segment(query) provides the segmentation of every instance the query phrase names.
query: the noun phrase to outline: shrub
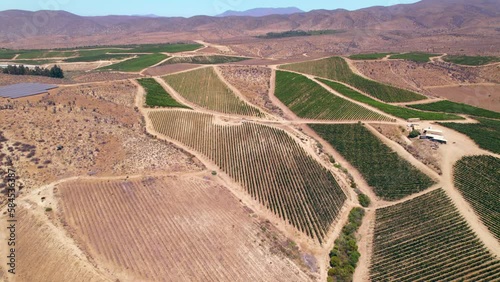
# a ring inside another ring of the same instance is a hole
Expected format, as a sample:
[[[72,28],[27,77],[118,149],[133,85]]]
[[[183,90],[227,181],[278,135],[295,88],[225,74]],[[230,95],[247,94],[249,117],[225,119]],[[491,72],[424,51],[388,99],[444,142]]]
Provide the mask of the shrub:
[[[361,205],[361,206],[366,207],[370,206],[371,202],[370,198],[365,194],[358,194],[358,200]]]
[[[349,214],[348,223],[343,228],[339,238],[335,242],[334,247],[330,253],[330,265],[332,268],[328,270],[328,274],[332,279],[334,281],[352,281],[352,276],[360,256],[360,255],[354,234],[361,224],[362,219],[364,215],[364,209],[360,208],[353,208]]]
[[[336,162],[333,156],[329,156],[329,161],[333,164],[337,163]]]
[[[51,212],[53,209],[50,207],[46,207],[45,210],[47,212]]]
[[[408,137],[411,138],[415,138],[419,136],[420,135],[420,131],[416,130],[412,130],[409,134]]]

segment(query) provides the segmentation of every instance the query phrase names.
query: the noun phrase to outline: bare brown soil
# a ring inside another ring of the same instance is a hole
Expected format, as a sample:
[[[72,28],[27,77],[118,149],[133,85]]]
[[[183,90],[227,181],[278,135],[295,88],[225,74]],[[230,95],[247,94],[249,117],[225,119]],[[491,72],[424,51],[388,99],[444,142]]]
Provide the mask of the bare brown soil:
[[[275,114],[279,116],[283,116],[282,110],[271,102],[268,95],[270,87],[271,69],[262,67],[228,66],[219,67],[224,78],[244,95],[248,101],[271,113]]]
[[[480,83],[486,81],[479,77],[475,70],[460,67],[455,69],[438,66],[432,63],[416,63],[408,61],[398,60],[381,61],[353,61],[353,63],[360,72],[372,79],[386,83],[391,85],[416,91],[423,92],[425,87],[433,86],[448,85],[452,84],[457,85],[461,83]]]
[[[431,88],[427,89],[435,96],[445,98],[455,102],[464,103],[474,106],[483,108],[488,109],[494,111],[500,112],[500,83],[495,85],[460,85],[448,86]]]
[[[57,229],[49,220],[43,207],[32,205],[25,201],[18,209],[16,214],[18,222],[16,232],[16,268],[15,281],[113,281],[95,270],[83,253],[73,245],[67,243],[72,241],[61,233]],[[2,247],[0,250],[2,265],[6,265],[6,248]],[[5,240],[7,233],[3,229],[0,233],[1,241],[7,245]],[[6,223],[6,216],[1,216],[0,220]],[[14,275],[9,274],[10,278]]]
[[[35,83],[58,84],[69,84],[74,82],[70,79],[66,78],[62,79],[46,77],[42,76],[32,76],[24,75],[26,76],[16,75],[12,75],[0,73],[0,86],[11,85],[11,84],[22,83]]]
[[[91,85],[64,87],[54,90],[50,94],[35,96],[25,100],[1,101],[9,104],[14,108],[0,111],[0,118],[2,122],[0,129],[7,140],[3,142],[0,150],[4,155],[2,169],[6,169],[8,165],[6,160],[10,158],[13,166],[18,172],[26,187],[33,188],[60,179],[78,175],[114,175],[132,173],[140,171],[163,171],[196,170],[199,166],[196,161],[173,146],[149,137],[144,131],[142,118],[139,112],[134,110],[134,101],[137,89],[132,83],[125,81]]]
[[[61,205],[60,212],[62,222],[78,243],[89,254],[98,265],[107,269],[112,277],[125,277],[144,280],[193,281],[248,281],[252,280],[275,281],[307,281],[311,279],[291,261],[286,257],[289,255],[300,261],[301,257],[294,243],[281,237],[276,237],[277,233],[273,226],[258,218],[252,211],[241,204],[224,186],[218,185],[209,172],[205,172],[198,176],[175,176],[162,178],[146,177],[129,181],[81,181],[65,183],[57,187]]]
[[[427,140],[416,138],[410,140],[407,136],[411,129],[400,125],[376,124],[371,124],[374,128],[386,137],[394,141],[400,145],[418,160],[425,164],[435,171],[440,174],[442,173],[440,161],[441,157],[438,151],[439,147],[438,143]]]

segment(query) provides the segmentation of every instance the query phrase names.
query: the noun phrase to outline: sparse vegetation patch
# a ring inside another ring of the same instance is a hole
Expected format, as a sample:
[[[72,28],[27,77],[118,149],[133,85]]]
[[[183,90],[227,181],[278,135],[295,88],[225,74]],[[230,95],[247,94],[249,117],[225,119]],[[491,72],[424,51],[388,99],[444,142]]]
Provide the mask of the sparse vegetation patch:
[[[362,255],[358,251],[357,241],[355,234],[361,225],[365,213],[363,208],[356,207],[352,209],[349,214],[348,223],[344,226],[338,239],[336,239],[334,247],[330,253],[330,265],[331,267],[328,272],[328,276],[334,280],[332,281],[351,281],[360,256]]]

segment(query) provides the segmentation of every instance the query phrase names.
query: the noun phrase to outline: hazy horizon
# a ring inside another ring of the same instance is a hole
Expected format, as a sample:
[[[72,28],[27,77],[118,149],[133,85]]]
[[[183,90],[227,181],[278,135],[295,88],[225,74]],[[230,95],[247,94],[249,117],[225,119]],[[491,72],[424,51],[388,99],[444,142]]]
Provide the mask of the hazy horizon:
[[[126,2],[114,0],[104,1],[89,0],[87,1],[66,0],[38,1],[33,0],[23,1],[4,0],[0,2],[0,11],[9,10],[26,10],[30,11],[47,10],[62,10],[82,16],[128,15],[149,15],[153,14],[159,16],[173,17],[177,16],[184,17],[189,17],[199,15],[215,16],[228,10],[241,11],[257,8],[278,8],[295,7],[304,11],[308,11],[318,9],[340,9],[354,10],[374,6],[389,6],[399,4],[407,4],[419,2],[415,0],[373,0],[351,1],[337,1],[327,2],[320,0],[314,0],[306,2],[295,0],[291,1],[279,0],[270,1],[260,0],[251,1],[235,0],[224,0],[198,1],[194,0],[174,1],[147,0],[134,2]]]

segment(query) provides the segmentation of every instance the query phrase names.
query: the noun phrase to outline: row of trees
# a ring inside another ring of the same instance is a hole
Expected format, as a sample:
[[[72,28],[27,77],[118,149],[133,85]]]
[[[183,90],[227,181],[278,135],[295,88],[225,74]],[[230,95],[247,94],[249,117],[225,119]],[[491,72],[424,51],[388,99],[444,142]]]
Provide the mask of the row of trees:
[[[37,66],[33,67],[35,68],[30,68],[23,65],[9,65],[1,71],[5,74],[18,75],[34,75],[51,77],[58,78],[64,78],[64,74],[62,69],[59,66],[55,65],[51,68],[45,68]]]

